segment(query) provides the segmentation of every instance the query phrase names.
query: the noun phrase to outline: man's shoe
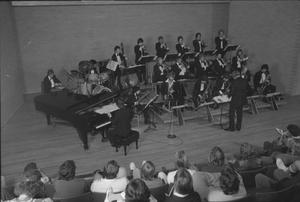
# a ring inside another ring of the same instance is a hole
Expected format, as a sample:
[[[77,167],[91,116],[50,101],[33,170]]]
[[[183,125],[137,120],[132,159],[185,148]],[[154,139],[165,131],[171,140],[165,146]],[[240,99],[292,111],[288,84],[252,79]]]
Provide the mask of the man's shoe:
[[[228,131],[232,131],[230,132],[236,131],[232,128],[226,128],[223,130]]]

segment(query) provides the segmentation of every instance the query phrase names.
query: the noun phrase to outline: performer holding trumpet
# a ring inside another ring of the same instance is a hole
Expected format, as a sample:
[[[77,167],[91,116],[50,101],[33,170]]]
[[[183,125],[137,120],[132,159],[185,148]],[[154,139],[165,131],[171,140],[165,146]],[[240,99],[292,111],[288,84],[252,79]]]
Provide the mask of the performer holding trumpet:
[[[144,43],[144,40],[141,38],[140,37],[137,41],[137,43],[134,48],[135,56],[135,63],[138,64],[142,64],[141,57],[147,55]],[[145,67],[138,69],[138,76],[139,82],[143,82],[144,81],[146,85],[147,83],[146,73],[146,69]]]
[[[169,51],[169,47],[168,49],[166,42],[165,44],[163,36],[159,36],[158,38],[158,42],[155,44],[156,54],[157,57],[161,57],[164,61],[166,56],[166,55]]]

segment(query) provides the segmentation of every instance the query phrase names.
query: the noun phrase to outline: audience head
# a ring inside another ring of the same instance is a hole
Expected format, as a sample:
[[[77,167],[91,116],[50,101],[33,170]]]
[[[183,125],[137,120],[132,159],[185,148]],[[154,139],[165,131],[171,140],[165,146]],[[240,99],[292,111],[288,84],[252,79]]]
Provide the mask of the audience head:
[[[118,45],[114,47],[114,52],[117,54],[119,54],[121,51],[120,45],[119,47]]]
[[[104,168],[104,177],[107,179],[112,179],[116,178],[119,171],[119,166],[115,160],[111,160],[111,162],[110,160]]]
[[[159,42],[162,43],[164,42],[164,40],[163,36],[159,36],[158,39]]]
[[[64,180],[68,181],[74,179],[76,170],[76,166],[74,161],[72,160],[68,160],[66,161],[61,165],[60,165],[58,174],[59,176],[59,180]]]
[[[137,43],[139,45],[143,45],[144,40],[142,38],[138,38]]]
[[[24,171],[24,175],[25,181],[40,181],[42,177],[42,175],[39,170],[34,170],[28,169],[25,173]]]
[[[231,167],[230,166],[226,166],[222,169],[220,179],[220,186],[223,192],[227,195],[232,195],[238,192],[239,191],[239,187],[240,181],[238,175],[235,170]]]
[[[248,159],[253,157],[254,155],[255,157],[255,151],[254,147],[250,144],[246,142],[244,143],[242,143],[240,147],[240,155],[242,159]]]
[[[181,45],[183,42],[183,36],[178,36],[177,40]]]
[[[225,161],[225,156],[223,151],[220,147],[216,146],[214,147],[213,147],[209,155],[209,163],[215,166],[223,166]]]
[[[181,168],[189,168],[189,163],[187,155],[184,153],[186,152],[182,150],[175,153],[176,162],[175,160],[175,165],[178,169]]]
[[[269,71],[269,67],[268,64],[263,64],[261,67],[261,71],[264,72],[268,72]]]
[[[139,179],[133,179],[135,180],[131,180],[127,185],[125,191],[125,202],[148,202],[150,201],[149,196],[150,198],[150,193],[149,189],[143,180]]]
[[[194,192],[193,188],[193,184],[192,177],[188,170],[183,168],[180,168],[176,173],[174,180],[174,191],[175,191],[180,194],[184,195],[193,193]]]
[[[294,124],[289,124],[287,127],[287,129],[292,136],[295,137],[300,137],[300,130],[299,126],[298,126]]]
[[[155,166],[151,161],[148,161],[144,162],[141,168],[141,178],[145,180],[152,180],[154,178],[155,172]]]
[[[21,194],[25,194],[26,195],[30,198],[36,199],[37,198],[44,198],[46,197],[46,193],[44,184],[40,181],[29,181],[25,182],[22,182],[20,185],[21,188],[22,186]]]
[[[195,37],[197,40],[201,40],[201,33],[199,32],[197,33],[196,33]]]

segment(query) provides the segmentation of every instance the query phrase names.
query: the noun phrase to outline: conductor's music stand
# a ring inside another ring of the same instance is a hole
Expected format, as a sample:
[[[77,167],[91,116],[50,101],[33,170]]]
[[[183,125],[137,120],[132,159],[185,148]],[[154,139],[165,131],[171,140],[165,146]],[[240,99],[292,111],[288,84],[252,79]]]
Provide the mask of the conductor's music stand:
[[[168,133],[167,138],[172,139],[177,137],[174,132],[174,128],[173,117],[174,110],[176,110],[179,122],[179,125],[183,125],[184,123],[183,115],[181,111],[181,109],[187,106],[188,105],[177,105],[179,106],[174,106],[172,107],[170,112],[171,114],[171,119],[170,123],[169,134]]]
[[[155,108],[153,104],[154,102],[158,97],[157,93],[153,98],[151,98],[147,104],[145,106],[142,111],[142,113],[146,111],[147,110],[151,113],[150,120],[151,118],[149,125],[144,131],[145,132],[147,132],[151,130],[156,130],[157,126],[156,128],[156,125],[154,121],[154,118]]]
[[[144,55],[146,56],[142,56],[139,58],[139,62],[142,64],[145,64],[149,62],[152,62],[154,60],[155,56],[153,55]]]

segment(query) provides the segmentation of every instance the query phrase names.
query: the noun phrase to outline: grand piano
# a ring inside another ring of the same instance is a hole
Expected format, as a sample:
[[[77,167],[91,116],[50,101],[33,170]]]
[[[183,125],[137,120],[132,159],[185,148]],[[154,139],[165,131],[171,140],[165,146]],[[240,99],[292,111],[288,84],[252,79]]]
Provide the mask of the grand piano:
[[[52,92],[48,94],[43,94],[35,97],[34,100],[36,110],[40,111],[46,114],[48,124],[52,123],[51,122],[51,117],[55,117],[63,120],[69,123],[76,129],[80,139],[82,142],[85,150],[89,149],[88,148],[88,140],[87,135],[88,133],[99,129],[110,124],[111,122],[110,117],[106,114],[100,114],[95,112],[95,110],[111,103],[119,96],[119,92],[103,92],[97,95],[89,97],[84,95],[74,94],[67,90],[63,90],[56,92]]]

